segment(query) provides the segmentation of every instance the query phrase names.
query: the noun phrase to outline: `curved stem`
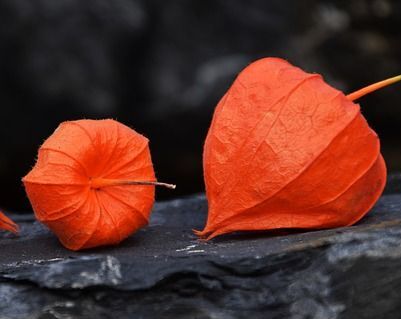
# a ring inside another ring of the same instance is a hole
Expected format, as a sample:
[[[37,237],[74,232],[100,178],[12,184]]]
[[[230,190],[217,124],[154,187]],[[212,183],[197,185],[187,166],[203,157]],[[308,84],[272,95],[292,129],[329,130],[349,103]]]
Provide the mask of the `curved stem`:
[[[395,83],[399,81],[401,81],[401,75],[399,75],[394,77],[375,83],[370,85],[345,96],[351,101],[354,101],[359,98],[370,93],[387,86]]]
[[[155,181],[139,181],[129,180],[109,179],[99,178],[95,178],[90,180],[90,184],[92,188],[98,189],[100,188],[112,186],[131,185],[143,185],[156,186],[160,186],[165,187],[171,189],[175,189],[177,185],[171,184],[163,183]]]

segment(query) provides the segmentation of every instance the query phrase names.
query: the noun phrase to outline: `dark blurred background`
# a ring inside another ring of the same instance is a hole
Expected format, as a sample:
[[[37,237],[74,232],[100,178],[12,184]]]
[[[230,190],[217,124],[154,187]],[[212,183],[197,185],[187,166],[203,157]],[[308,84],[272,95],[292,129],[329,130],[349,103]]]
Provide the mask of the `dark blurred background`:
[[[54,130],[61,121],[84,118],[114,118],[132,127],[150,139],[154,165],[159,180],[179,184],[176,191],[158,190],[158,199],[204,191],[201,157],[203,143],[215,105],[241,69],[254,60],[266,56],[280,56],[310,72],[322,73],[328,83],[348,93],[376,81],[401,73],[401,1],[374,0],[335,1],[231,0],[0,0],[0,103],[2,123],[0,127],[0,205],[8,210],[25,210],[30,208],[20,180],[33,166],[38,147]],[[401,114],[401,85],[399,84],[361,99],[363,113],[381,138],[383,151],[390,171],[401,170],[400,136]]]

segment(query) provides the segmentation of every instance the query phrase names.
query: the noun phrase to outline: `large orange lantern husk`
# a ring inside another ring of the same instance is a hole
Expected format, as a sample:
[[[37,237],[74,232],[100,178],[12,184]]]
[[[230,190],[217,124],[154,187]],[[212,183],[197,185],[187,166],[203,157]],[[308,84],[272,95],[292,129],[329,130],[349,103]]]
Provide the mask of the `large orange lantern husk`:
[[[351,225],[361,219],[374,205],[382,193],[386,180],[386,166],[380,151],[380,141],[375,132],[371,129],[360,111],[360,106],[351,101],[367,93],[362,90],[348,96],[325,83],[320,75],[307,73],[279,58],[265,58],[251,64],[240,73],[228,91],[217,105],[204,147],[203,163],[207,197],[209,207],[207,223],[203,231],[195,232],[200,236],[209,239],[219,235],[236,231],[270,230],[286,228],[313,229],[328,228]],[[370,91],[388,84],[383,81],[376,88],[370,87]],[[393,84],[400,77],[391,79]]]
[[[40,148],[36,165],[23,179],[26,191],[38,220],[48,226],[58,237],[63,245],[72,250],[77,250],[99,246],[117,244],[137,230],[147,224],[154,200],[154,191],[155,177],[148,145],[148,139],[133,130],[114,120],[81,120],[62,123]]]

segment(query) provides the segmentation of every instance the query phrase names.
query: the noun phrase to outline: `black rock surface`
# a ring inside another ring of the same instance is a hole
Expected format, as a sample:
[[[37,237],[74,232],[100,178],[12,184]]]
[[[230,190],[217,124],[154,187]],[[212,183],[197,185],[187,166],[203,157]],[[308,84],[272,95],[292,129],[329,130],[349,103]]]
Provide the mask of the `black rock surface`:
[[[2,232],[0,239],[0,318],[204,318],[399,318],[401,307],[401,195],[395,191],[400,179],[396,176],[391,178],[387,194],[383,196],[372,211],[357,225],[350,227],[302,233],[297,232],[274,234],[267,233],[227,235],[208,242],[199,241],[192,233],[191,228],[201,229],[204,224],[207,206],[203,195],[156,204],[149,227],[140,231],[118,246],[77,252],[65,250],[53,235],[29,216],[14,216],[21,226],[21,237]]]

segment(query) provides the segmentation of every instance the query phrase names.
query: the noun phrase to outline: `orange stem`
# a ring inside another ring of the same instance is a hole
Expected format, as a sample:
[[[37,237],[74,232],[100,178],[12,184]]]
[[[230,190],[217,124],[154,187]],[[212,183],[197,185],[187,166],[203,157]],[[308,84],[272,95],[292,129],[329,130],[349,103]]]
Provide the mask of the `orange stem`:
[[[90,183],[91,187],[97,189],[105,187],[113,186],[130,185],[143,185],[158,186],[162,186],[171,189],[175,189],[176,185],[158,182],[156,181],[139,181],[127,180],[111,179],[97,178],[93,178],[95,179],[91,179]]]
[[[387,86],[395,83],[399,81],[401,81],[401,75],[399,75],[394,77],[375,83],[370,85],[345,96],[351,101],[354,101],[359,98],[370,93]]]

